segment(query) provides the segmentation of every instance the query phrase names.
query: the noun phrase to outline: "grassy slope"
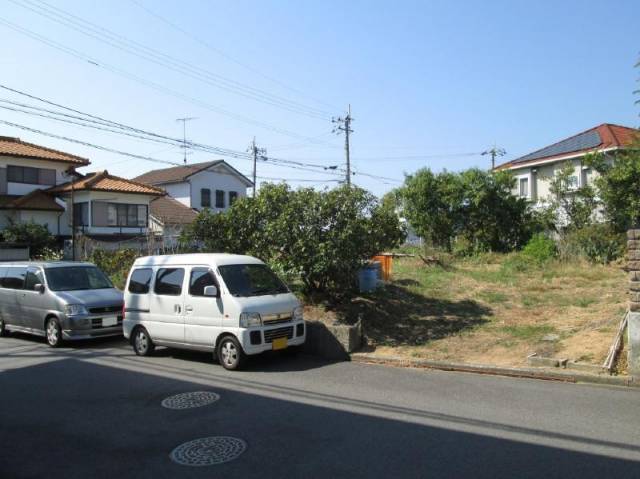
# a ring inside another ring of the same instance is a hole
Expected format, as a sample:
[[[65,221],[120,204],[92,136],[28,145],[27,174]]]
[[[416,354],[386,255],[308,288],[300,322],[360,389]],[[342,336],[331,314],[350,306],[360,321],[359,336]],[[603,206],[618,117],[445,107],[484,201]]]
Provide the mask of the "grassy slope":
[[[425,266],[419,258],[395,259],[393,279],[384,289],[328,314],[351,319],[362,313],[366,333],[371,348],[382,354],[402,355],[412,357],[504,365],[526,365],[526,355],[536,352],[547,356],[562,357],[597,364],[602,363],[626,304],[626,278],[620,267],[555,263],[521,272],[511,267],[505,256],[490,255],[478,260],[458,261],[447,267]],[[316,307],[311,307],[308,311],[311,317],[327,313]],[[559,335],[558,341],[542,341],[543,337],[550,334]]]

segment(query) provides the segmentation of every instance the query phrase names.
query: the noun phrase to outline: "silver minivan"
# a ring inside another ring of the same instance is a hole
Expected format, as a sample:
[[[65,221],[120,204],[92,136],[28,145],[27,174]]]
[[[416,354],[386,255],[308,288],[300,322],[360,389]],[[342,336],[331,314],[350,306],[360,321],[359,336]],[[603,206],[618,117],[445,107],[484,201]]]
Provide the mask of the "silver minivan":
[[[57,262],[21,262],[0,264],[0,335],[4,335],[9,331],[21,332],[45,337],[49,346],[58,347],[65,340],[73,340],[122,335],[122,320],[123,294],[115,288],[105,273],[91,263],[55,261]]]

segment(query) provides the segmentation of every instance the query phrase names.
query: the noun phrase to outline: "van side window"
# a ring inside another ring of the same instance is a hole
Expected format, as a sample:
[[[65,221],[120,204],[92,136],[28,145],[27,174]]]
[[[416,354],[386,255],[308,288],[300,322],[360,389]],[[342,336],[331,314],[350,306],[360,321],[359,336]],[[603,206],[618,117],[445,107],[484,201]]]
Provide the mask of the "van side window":
[[[15,289],[23,289],[27,268],[25,267],[9,267],[3,282],[3,286],[6,288]]]
[[[212,271],[207,268],[193,268],[191,271],[189,287],[189,294],[193,296],[204,296],[204,288],[207,286],[218,286]]]
[[[148,268],[142,268],[140,269],[136,269],[133,271],[129,282],[128,291],[134,294],[146,294],[149,292],[152,274],[152,270]]]
[[[34,290],[35,284],[44,284],[44,280],[42,274],[40,270],[36,268],[29,268],[26,275],[24,286],[24,290]]]
[[[184,269],[180,268],[160,268],[157,273],[154,292],[159,295],[180,295],[181,293],[184,276]]]

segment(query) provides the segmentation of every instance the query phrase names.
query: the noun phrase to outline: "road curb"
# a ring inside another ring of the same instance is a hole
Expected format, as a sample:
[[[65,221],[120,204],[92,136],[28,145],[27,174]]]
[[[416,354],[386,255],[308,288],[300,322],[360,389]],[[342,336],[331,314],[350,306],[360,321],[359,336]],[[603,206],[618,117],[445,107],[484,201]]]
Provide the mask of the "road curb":
[[[397,367],[406,367],[432,369],[447,371],[467,372],[472,373],[554,381],[577,383],[589,383],[640,388],[640,382],[628,376],[612,376],[581,374],[572,372],[552,371],[524,368],[499,367],[487,365],[459,363],[418,359],[409,359],[392,356],[386,356],[367,353],[351,353],[351,361],[363,363],[387,365]]]

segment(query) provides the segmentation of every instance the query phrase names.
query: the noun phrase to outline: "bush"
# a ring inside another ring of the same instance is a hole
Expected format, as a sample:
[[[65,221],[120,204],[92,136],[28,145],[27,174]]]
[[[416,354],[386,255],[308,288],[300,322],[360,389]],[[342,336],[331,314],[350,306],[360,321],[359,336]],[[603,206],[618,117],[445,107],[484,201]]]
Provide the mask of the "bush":
[[[573,230],[567,233],[561,242],[561,257],[566,260],[577,257],[581,257],[595,263],[607,264],[623,256],[625,252],[625,244],[626,238],[624,234],[616,233],[609,224],[594,224],[578,230]]]
[[[122,249],[115,251],[110,251],[99,249],[95,249],[89,257],[88,261],[92,262],[108,275],[116,287],[123,289],[125,285],[128,273],[135,260],[139,255],[137,251],[129,249]]]
[[[10,224],[2,231],[4,242],[23,244],[30,247],[30,255],[32,259],[41,259],[43,255],[53,248],[55,244],[55,237],[49,231],[47,227],[33,222],[25,223],[10,222]]]
[[[554,258],[557,254],[557,250],[556,243],[545,235],[541,233],[537,233],[531,238],[522,251],[522,255],[534,262],[540,264],[542,264]]]
[[[235,202],[225,213],[213,214],[206,210],[200,213],[192,225],[184,233],[183,241],[198,246],[205,251],[219,251],[253,255],[267,262],[277,272],[289,278],[300,278],[305,293],[329,293],[335,297],[353,292],[356,285],[357,272],[367,260],[377,253],[397,246],[405,237],[397,215],[391,206],[381,204],[374,196],[362,189],[348,186],[322,192],[309,188],[293,190],[286,185],[265,184],[254,199],[243,198]]]

